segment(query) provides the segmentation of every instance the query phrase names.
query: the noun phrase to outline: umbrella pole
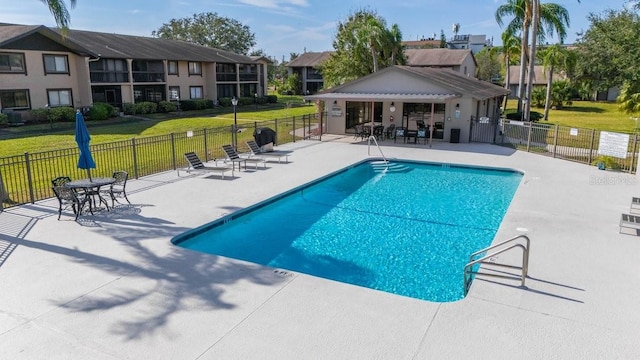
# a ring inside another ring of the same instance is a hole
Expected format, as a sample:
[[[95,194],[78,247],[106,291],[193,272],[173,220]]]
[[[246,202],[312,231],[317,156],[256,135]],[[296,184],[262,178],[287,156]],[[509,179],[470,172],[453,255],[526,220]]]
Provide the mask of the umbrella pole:
[[[90,182],[92,181],[90,169],[87,169],[87,174],[90,181]]]

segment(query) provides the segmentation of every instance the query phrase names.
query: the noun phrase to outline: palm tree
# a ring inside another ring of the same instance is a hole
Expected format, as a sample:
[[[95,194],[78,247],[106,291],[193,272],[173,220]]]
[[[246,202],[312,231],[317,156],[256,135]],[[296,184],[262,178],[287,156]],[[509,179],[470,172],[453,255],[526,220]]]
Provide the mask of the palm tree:
[[[505,88],[509,90],[510,78],[510,70],[512,56],[513,57],[517,56],[520,51],[521,45],[521,39],[506,30],[502,35],[502,54],[505,64],[506,73],[505,74]],[[506,95],[504,101],[503,109],[506,109],[508,99]]]
[[[404,57],[404,47],[402,44],[402,34],[397,24],[393,24],[390,29],[386,31],[386,43],[384,49],[390,52],[390,65],[404,64],[406,61]]]
[[[551,103],[551,97],[553,81],[553,75],[557,68],[565,69],[568,67],[570,60],[569,52],[564,48],[558,44],[556,44],[540,50],[539,54],[542,61],[542,65],[544,66],[544,70],[547,75],[547,85],[545,101],[544,120],[548,120],[548,114]]]
[[[514,34],[521,33],[521,54],[519,84],[517,97],[519,98],[518,106],[518,110],[522,112],[522,100],[524,97],[524,85],[527,66],[532,64],[528,61],[534,57],[528,53],[529,39],[531,37],[532,47],[534,52],[536,40],[543,42],[547,34],[553,36],[555,32],[562,43],[566,37],[566,30],[569,24],[569,18],[568,11],[561,5],[550,3],[540,4],[538,0],[507,0],[507,3],[498,7],[495,14],[496,21],[501,27],[503,24],[503,17],[512,15],[513,19],[507,24],[506,31]],[[530,31],[534,22],[534,15],[536,28],[529,37]],[[541,31],[536,31],[538,26]],[[534,14],[534,10],[538,13]]]
[[[57,25],[61,28],[66,30],[70,22],[70,15],[68,11],[64,0],[40,0],[46,5],[47,5],[55,20]],[[70,0],[71,8],[74,8],[76,4],[76,0]]]
[[[640,113],[640,82],[638,81],[629,80],[624,82],[617,100],[619,104],[619,109],[624,112],[632,115]]]

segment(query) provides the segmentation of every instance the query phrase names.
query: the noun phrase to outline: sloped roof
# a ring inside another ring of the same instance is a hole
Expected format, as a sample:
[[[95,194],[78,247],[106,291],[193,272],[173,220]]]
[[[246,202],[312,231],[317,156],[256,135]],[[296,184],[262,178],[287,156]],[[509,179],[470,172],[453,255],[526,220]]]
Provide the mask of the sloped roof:
[[[84,48],[64,37],[60,33],[53,31],[49,28],[41,25],[24,25],[0,23],[0,48],[7,46],[12,43],[37,33],[58,43],[67,48],[71,51],[81,55],[92,55],[89,50]]]
[[[247,56],[177,40],[127,35],[75,30],[68,30],[66,37],[72,41],[88,49],[99,57],[143,59],[154,60],[162,59],[171,60],[181,60],[211,62],[254,63],[253,59]],[[60,32],[59,28],[53,31]]]
[[[248,56],[237,54],[227,51],[203,46],[182,41],[148,37],[86,31],[69,29],[63,37],[61,29],[50,28],[40,25],[30,25],[0,24],[0,46],[13,42],[37,32],[64,46],[77,53],[89,55],[95,57],[118,58],[124,59],[173,60],[233,63],[254,63],[262,60],[255,60]]]
[[[300,55],[296,58],[288,63],[287,63],[286,67],[315,67],[321,63],[329,58],[332,53],[331,51],[326,51],[322,52],[307,52]]]
[[[475,60],[470,49],[453,49],[437,48],[435,49],[406,49],[404,52],[407,59],[407,65],[412,66],[434,66],[438,67],[459,66],[463,64],[466,58],[470,56],[472,57],[475,64]]]
[[[509,90],[491,83],[461,74],[452,70],[426,67],[400,66],[391,66],[382,70],[360,78],[348,83],[332,88],[321,91],[313,95],[303,97],[308,100],[337,98],[384,99],[401,99],[415,97],[423,100],[432,99],[445,99],[453,97],[468,96],[481,100],[508,94]],[[388,72],[394,72],[392,71],[406,72],[414,77],[418,77],[427,82],[437,85],[442,88],[447,89],[447,93],[435,94],[389,94],[377,92],[373,89],[367,93],[347,93],[340,91],[344,88],[359,82],[365,82],[372,78]]]
[[[548,79],[547,72],[544,71],[544,66],[540,65],[534,65],[533,85],[547,85]],[[509,68],[509,85],[519,85],[520,65],[511,65]],[[553,78],[555,80],[562,80],[567,78],[565,74],[559,73],[554,73]],[[528,76],[527,78],[525,74],[525,84],[528,80]]]

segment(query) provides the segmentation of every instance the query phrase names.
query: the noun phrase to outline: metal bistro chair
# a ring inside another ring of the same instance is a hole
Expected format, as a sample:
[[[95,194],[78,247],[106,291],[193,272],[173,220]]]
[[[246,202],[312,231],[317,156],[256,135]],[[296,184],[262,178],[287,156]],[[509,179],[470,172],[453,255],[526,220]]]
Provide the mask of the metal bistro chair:
[[[63,177],[58,177],[52,180],[52,189],[59,202],[58,219],[59,221],[63,210],[71,207],[75,215],[75,219],[76,221],[86,205],[93,216],[93,214],[90,202],[91,201],[89,196],[74,189],[66,187],[66,183],[71,181],[70,177],[62,176]]]
[[[118,197],[123,198],[127,201],[127,203],[131,204],[127,196],[126,191],[126,185],[128,178],[128,172],[124,171],[116,171],[111,175],[116,181],[110,185],[109,189],[101,190],[101,193],[109,195],[112,201],[112,209],[115,205],[116,200],[119,204],[121,202],[117,200]]]

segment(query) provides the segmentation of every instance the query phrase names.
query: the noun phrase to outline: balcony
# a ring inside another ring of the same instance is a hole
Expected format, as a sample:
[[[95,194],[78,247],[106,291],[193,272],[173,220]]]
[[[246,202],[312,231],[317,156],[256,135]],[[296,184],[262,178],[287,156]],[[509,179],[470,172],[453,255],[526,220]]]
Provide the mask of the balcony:
[[[162,72],[152,72],[134,71],[133,74],[133,81],[136,82],[165,82],[164,73]]]
[[[90,71],[90,79],[91,83],[123,83],[129,81],[128,76],[128,72],[124,71]]]

